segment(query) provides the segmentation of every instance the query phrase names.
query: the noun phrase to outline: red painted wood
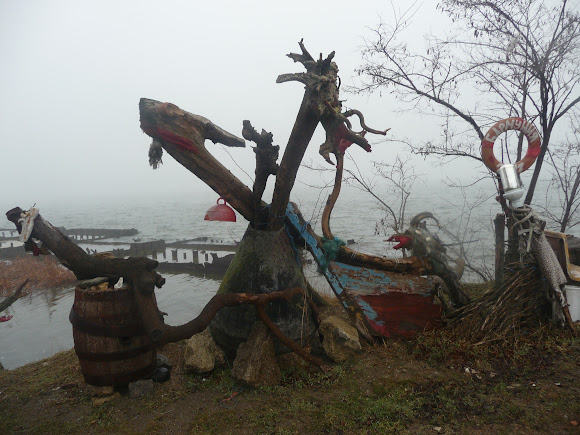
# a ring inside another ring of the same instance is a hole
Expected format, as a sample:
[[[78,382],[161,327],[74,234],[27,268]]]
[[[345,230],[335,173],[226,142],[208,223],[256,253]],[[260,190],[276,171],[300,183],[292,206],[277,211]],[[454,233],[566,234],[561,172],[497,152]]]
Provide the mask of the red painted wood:
[[[367,317],[368,324],[380,335],[387,337],[411,337],[417,333],[426,330],[433,329],[439,325],[442,310],[440,306],[433,303],[432,298],[416,294],[411,294],[393,291],[388,293],[378,294],[358,295],[354,298],[358,301],[361,300],[373,308],[377,316],[374,319]]]

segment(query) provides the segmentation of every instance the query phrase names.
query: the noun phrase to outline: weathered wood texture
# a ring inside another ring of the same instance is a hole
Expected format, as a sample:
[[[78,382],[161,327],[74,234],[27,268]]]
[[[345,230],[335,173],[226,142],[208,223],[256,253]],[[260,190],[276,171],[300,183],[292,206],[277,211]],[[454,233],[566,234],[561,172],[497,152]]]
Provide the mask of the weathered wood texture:
[[[248,304],[256,306],[257,315],[271,330],[281,342],[310,362],[323,368],[324,364],[320,360],[310,356],[297,345],[287,338],[265,313],[266,305],[275,300],[289,300],[297,294],[305,294],[305,290],[299,287],[291,288],[286,290],[257,295],[244,293],[215,295],[209,302],[198,317],[181,326],[166,325],[156,302],[154,288],[163,286],[166,280],[154,271],[159,262],[145,258],[130,258],[126,259],[106,258],[88,255],[84,250],[74,243],[57,228],[53,226],[39,214],[35,220],[31,238],[39,240],[58,257],[63,264],[82,280],[100,277],[110,277],[109,282],[110,287],[122,276],[130,292],[131,303],[137,307],[138,317],[149,340],[156,346],[190,337],[206,328],[217,311],[224,307]],[[8,220],[14,223],[18,231],[22,229],[18,220],[23,212],[22,208],[16,207],[6,213]],[[95,348],[95,340],[82,338],[85,350],[92,353]],[[115,310],[110,307],[103,311],[113,315],[119,310],[126,310],[127,307],[116,306]],[[107,292],[116,290],[111,289],[101,292],[107,297]],[[86,305],[82,309],[86,311]]]
[[[308,88],[305,92],[301,106],[287,144],[277,173],[272,201],[269,212],[268,228],[272,230],[277,230],[283,227],[283,222],[291,191],[293,187],[299,167],[309,143],[319,121],[319,117],[317,112],[312,106],[312,97]]]
[[[499,288],[503,284],[503,279],[505,259],[505,214],[497,214],[494,220],[495,236],[495,289]]]
[[[113,385],[124,385],[152,375],[156,368],[156,348],[145,330],[134,296],[134,289],[125,286],[118,289],[92,290],[77,287],[73,306],[69,318],[73,326],[73,338],[82,373],[87,383],[98,386]]]
[[[13,304],[20,296],[24,288],[28,283],[31,280],[27,279],[15,290],[15,292],[0,303],[0,312],[4,311],[5,310]]]
[[[161,143],[164,149],[182,165],[203,181],[222,197],[247,220],[254,221],[254,212],[252,191],[215,158],[206,148],[204,143],[206,139],[229,146],[238,147],[245,147],[244,140],[227,132],[203,117],[189,113],[170,103],[163,103],[153,100],[142,98],[139,103],[141,127],[144,132]]]
[[[327,199],[326,205],[323,211],[321,219],[321,226],[324,237],[328,239],[335,239],[330,227],[330,217],[339,195],[340,194],[343,174],[344,162],[344,154],[340,153],[336,155],[337,162],[335,174],[335,180],[332,192]]]
[[[256,310],[257,315],[283,344],[306,360],[315,365],[324,369],[325,365],[321,360],[309,354],[296,343],[288,338],[271,319],[266,312],[266,307],[270,302],[283,300],[289,303],[297,295],[305,295],[305,289],[299,287],[295,287],[280,291],[262,294],[244,293],[223,293],[215,295],[206,305],[198,317],[183,325],[175,327],[169,326],[165,326],[163,342],[170,342],[182,340],[204,330],[209,324],[219,310],[225,307],[232,307],[247,304],[253,305]]]
[[[340,246],[339,248],[337,260],[346,264],[380,270],[418,275],[431,274],[434,269],[433,265],[429,258],[412,257],[400,258],[390,258],[364,254],[353,250],[345,246]],[[292,214],[296,217],[295,221],[287,217],[287,225],[293,236],[298,238],[311,253],[314,246],[322,251],[323,240],[312,229],[310,223],[306,222],[297,206],[292,203]],[[308,241],[303,240],[305,235],[311,240]],[[316,258],[317,253],[313,253]]]
[[[267,182],[269,175],[276,175],[278,168],[277,161],[280,147],[273,145],[273,134],[263,130],[259,135],[248,120],[243,120],[242,136],[247,140],[253,141],[257,145],[253,149],[256,156],[255,178],[253,187],[254,205],[256,212],[258,221],[261,222],[267,220],[267,212],[263,218],[260,214],[262,208],[262,196],[266,187]]]
[[[372,149],[364,136],[367,131],[377,134],[387,134],[383,132],[367,128],[361,113],[355,110],[343,112],[339,96],[338,66],[332,61],[335,53],[330,53],[324,60],[321,55],[319,59],[315,60],[306,49],[302,41],[300,41],[301,54],[291,53],[287,55],[296,62],[300,62],[306,68],[306,73],[288,74],[282,74],[277,79],[277,83],[296,81],[305,85],[305,94],[278,172],[270,213],[269,228],[274,229],[281,228],[284,214],[289,201],[290,193],[295,181],[296,175],[305,151],[319,121],[325,130],[326,134],[326,140],[320,147],[319,153],[330,163],[329,153],[333,153],[337,156],[345,151],[341,147],[341,142],[346,147],[352,143],[356,143],[368,152]],[[359,133],[354,132],[348,117],[356,114],[361,121],[363,132]]]

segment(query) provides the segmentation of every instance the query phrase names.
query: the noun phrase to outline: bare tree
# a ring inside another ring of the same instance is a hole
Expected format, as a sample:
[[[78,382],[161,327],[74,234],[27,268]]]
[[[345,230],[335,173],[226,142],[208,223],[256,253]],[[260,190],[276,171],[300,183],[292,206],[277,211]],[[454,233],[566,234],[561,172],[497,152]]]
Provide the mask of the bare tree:
[[[447,211],[445,219],[428,221],[430,231],[437,235],[448,250],[453,261],[460,260],[469,274],[468,279],[489,280],[493,275],[493,265],[488,264],[490,245],[486,245],[486,237],[482,234],[489,229],[489,220],[478,218],[474,212],[481,204],[489,200],[489,196],[481,191],[468,194],[467,187],[463,186],[456,180],[448,179],[448,185],[459,190],[462,200],[452,202],[443,200]],[[375,223],[375,233],[387,236],[404,233],[412,220],[408,214],[414,211],[409,209],[409,201],[416,188],[416,181],[422,182],[422,174],[417,174],[409,156],[396,154],[393,164],[373,161],[373,170],[370,174],[360,169],[355,160],[352,161],[354,169],[344,168],[344,182],[372,196],[385,216]],[[327,167],[303,165],[309,169],[315,171],[333,171]],[[406,249],[403,245],[400,249],[404,258],[407,254]],[[425,212],[423,208],[413,212]]]
[[[385,213],[385,217],[376,223],[375,232],[379,234],[390,235],[393,231],[397,233],[405,231],[405,220],[409,198],[411,196],[413,187],[416,182],[421,180],[421,175],[415,173],[414,167],[410,163],[410,155],[401,156],[397,154],[393,163],[377,162],[373,160],[373,175],[366,177],[355,162],[356,170],[346,169],[345,181],[355,187],[370,194],[378,203],[381,209]],[[381,194],[377,194],[377,178],[386,183],[381,190]]]
[[[551,189],[545,198],[545,205],[540,206],[544,215],[557,224],[560,232],[565,232],[579,224],[580,198],[579,190],[580,186],[580,118],[574,117],[572,124],[572,136],[568,138],[553,151],[548,150],[550,169],[552,176],[550,184]]]
[[[426,46],[422,52],[413,52],[402,38],[417,5],[400,15],[395,14],[392,25],[383,22],[374,29],[374,38],[368,41],[362,53],[364,60],[358,71],[364,81],[356,90],[360,92],[390,88],[402,100],[413,104],[412,110],[426,111],[443,117],[441,141],[413,147],[415,152],[423,154],[434,154],[446,157],[468,157],[480,160],[479,145],[485,134],[485,128],[501,118],[516,116],[532,120],[539,128],[542,134],[541,150],[535,167],[525,201],[528,205],[532,200],[540,172],[557,122],[571,111],[580,101],[580,14],[569,7],[567,0],[443,0],[437,8],[452,19],[451,33],[442,38],[431,35],[426,38]],[[508,161],[521,159],[523,136],[519,136],[516,154],[502,148],[502,156]]]

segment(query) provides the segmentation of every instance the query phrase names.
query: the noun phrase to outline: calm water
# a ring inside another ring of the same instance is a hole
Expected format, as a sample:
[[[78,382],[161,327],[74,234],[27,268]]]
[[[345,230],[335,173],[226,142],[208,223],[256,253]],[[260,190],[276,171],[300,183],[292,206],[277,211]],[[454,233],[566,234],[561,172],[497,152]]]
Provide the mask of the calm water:
[[[237,223],[216,223],[203,220],[204,213],[213,202],[199,202],[168,198],[157,198],[154,202],[149,199],[129,199],[98,204],[77,202],[52,204],[37,204],[43,217],[54,225],[72,228],[137,228],[142,241],[164,239],[169,242],[207,236],[218,242],[240,241],[248,224],[239,215]],[[72,330],[68,317],[74,298],[74,288],[54,290],[37,290],[17,301],[4,314],[14,315],[12,320],[0,324],[0,360],[6,369],[11,369],[73,347]],[[393,256],[392,245],[384,242],[385,235],[375,235],[375,223],[384,216],[371,197],[352,188],[343,190],[332,217],[332,230],[336,236],[345,240],[356,240],[356,249],[364,252]],[[162,274],[168,281],[163,288],[156,291],[159,308],[170,315],[165,319],[168,324],[177,325],[193,319],[220,286],[218,280],[184,274]],[[453,230],[460,230],[468,218],[462,207],[450,205],[457,203],[456,192],[443,190],[435,194],[420,190],[410,202],[407,219],[419,211],[432,211]],[[469,240],[492,241],[491,220],[499,210],[492,198],[471,211],[471,221],[478,220],[475,235],[467,234]],[[319,215],[327,194],[298,195],[292,199],[298,203],[306,219],[310,221],[320,234]],[[311,268],[306,274],[320,290],[325,290],[324,281],[318,278],[315,269]],[[6,203],[5,211],[15,205]],[[0,228],[9,228],[7,221]],[[131,242],[131,238],[117,241]]]

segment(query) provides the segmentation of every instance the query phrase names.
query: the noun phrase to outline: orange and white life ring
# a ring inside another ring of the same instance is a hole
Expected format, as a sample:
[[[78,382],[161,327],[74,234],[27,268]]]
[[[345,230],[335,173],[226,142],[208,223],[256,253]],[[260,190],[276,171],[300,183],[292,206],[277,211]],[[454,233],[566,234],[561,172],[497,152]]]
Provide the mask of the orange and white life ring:
[[[492,171],[495,172],[504,164],[496,159],[493,153],[494,142],[501,133],[511,130],[521,131],[526,137],[528,142],[528,148],[524,157],[519,161],[515,163],[516,168],[518,173],[521,173],[528,169],[535,161],[541,150],[541,138],[539,133],[533,124],[521,118],[513,117],[499,121],[490,128],[484,138],[481,145],[481,153],[484,164]]]

